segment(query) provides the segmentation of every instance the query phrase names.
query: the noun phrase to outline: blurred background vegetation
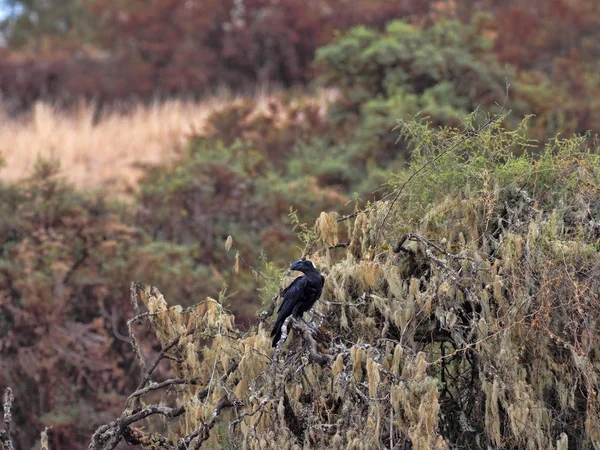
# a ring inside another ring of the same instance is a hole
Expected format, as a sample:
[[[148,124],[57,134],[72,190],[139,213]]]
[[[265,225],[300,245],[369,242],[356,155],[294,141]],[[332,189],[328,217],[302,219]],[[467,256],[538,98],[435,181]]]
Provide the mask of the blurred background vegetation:
[[[13,386],[18,448],[30,448],[41,429],[50,424],[52,448],[79,449],[98,425],[117,416],[126,394],[136,387],[136,363],[129,347],[126,322],[131,316],[129,282],[136,279],[158,286],[164,295],[187,307],[209,295],[223,300],[243,328],[252,324],[261,305],[272,293],[264,290],[265,280],[302,254],[297,232],[311,227],[322,210],[347,214],[383,196],[381,189],[410,159],[409,147],[393,130],[399,118],[424,117],[434,126],[459,127],[473,110],[497,111],[510,86],[503,126],[515,128],[526,115],[535,115],[526,123],[532,147],[541,147],[557,134],[569,135],[600,131],[600,3],[581,0],[465,0],[412,0],[394,3],[387,0],[201,0],[116,1],[112,0],[2,1],[0,64],[0,359],[0,386]],[[226,253],[224,242],[230,234],[241,259],[239,273],[232,253]]]

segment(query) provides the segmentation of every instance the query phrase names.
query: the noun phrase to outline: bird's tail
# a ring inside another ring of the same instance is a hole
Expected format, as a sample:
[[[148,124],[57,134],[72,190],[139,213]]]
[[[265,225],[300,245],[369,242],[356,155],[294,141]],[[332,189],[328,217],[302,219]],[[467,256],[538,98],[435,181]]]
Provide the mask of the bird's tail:
[[[276,347],[281,337],[282,331],[281,329],[283,325],[285,318],[284,320],[280,320],[280,318],[278,318],[271,332],[272,342],[272,347]]]

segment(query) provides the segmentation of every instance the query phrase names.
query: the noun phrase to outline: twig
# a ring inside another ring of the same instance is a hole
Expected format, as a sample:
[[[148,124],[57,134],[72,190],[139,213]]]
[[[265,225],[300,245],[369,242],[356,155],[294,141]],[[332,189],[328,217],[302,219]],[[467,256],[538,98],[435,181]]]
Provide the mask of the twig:
[[[504,102],[501,107],[500,111],[489,119],[476,130],[467,131],[464,136],[451,145],[446,149],[433,158],[427,161],[410,175],[406,181],[393,191],[381,199],[383,200],[393,194],[393,198],[384,217],[378,225],[378,230],[374,246],[375,247],[385,223],[395,204],[406,186],[418,175],[440,159],[440,158],[472,138],[480,135],[480,133],[496,121],[503,115],[508,98],[510,83],[507,82]]]
[[[361,212],[366,212],[370,210],[370,208],[367,208],[363,210],[358,210],[353,213],[341,217],[337,219],[337,221],[338,223],[355,217]]]
[[[232,436],[231,434],[234,427],[243,421],[243,418],[253,416],[262,410],[267,403],[271,401],[271,397],[267,395],[260,403],[256,409],[251,412],[242,413],[237,419],[231,422],[228,428],[228,435],[230,443],[233,442]]]
[[[118,419],[97,429],[88,448],[89,450],[104,449],[114,449],[121,439],[129,443],[135,443],[145,436],[150,436],[154,439],[158,439],[162,446],[161,448],[176,449],[171,445],[163,444],[160,435],[143,435],[129,427],[136,422],[154,414],[159,414],[169,418],[173,418],[185,413],[185,407],[172,408],[162,405],[152,405],[140,410],[132,410],[136,412],[125,413]],[[137,399],[139,405],[139,397],[147,393],[155,390],[173,385],[184,384],[197,384],[197,379],[188,380],[182,379],[171,379],[158,383],[154,383],[149,385],[142,389],[139,389],[129,396],[126,403],[127,405],[133,398]],[[237,369],[239,363],[235,360],[228,369],[226,373],[220,378],[223,382],[231,373]],[[197,394],[198,398],[202,400],[207,397],[209,393],[208,388],[201,391]],[[205,436],[202,432],[202,427],[197,430],[193,436],[189,435],[188,443],[197,436]],[[231,406],[231,404],[217,404],[218,410],[226,406]],[[208,433],[212,427],[209,422],[209,428],[205,431]],[[207,435],[204,440],[208,438]]]
[[[224,382],[229,376],[232,372],[236,370],[239,364],[239,362],[238,361],[234,361],[230,366],[227,371],[227,372],[222,375],[220,379],[221,382]],[[210,391],[210,386],[207,387],[207,388],[201,391],[197,394],[198,399],[203,400],[207,397]]]
[[[146,362],[141,352],[137,338],[133,330],[132,322],[128,320],[127,326],[128,324],[128,330],[129,334],[130,342],[132,349],[140,367],[140,371],[143,375],[147,371],[146,366]]]
[[[148,393],[152,391],[164,388],[173,385],[179,385],[183,384],[196,385],[198,382],[198,378],[188,380],[181,378],[174,378],[172,379],[168,379],[162,382],[158,383],[152,383],[144,388],[137,390],[130,395],[126,401],[126,405],[135,397],[139,397]]]
[[[276,293],[272,298],[268,309],[259,313],[258,317],[261,322],[265,320],[273,314],[277,303],[277,299],[279,298],[280,293]]]
[[[3,446],[5,450],[13,450],[13,445],[11,437],[11,431],[12,413],[11,411],[14,398],[11,387],[7,387],[4,394],[3,411],[3,415],[4,429],[0,430],[0,442]]]
[[[135,312],[136,316],[140,316],[139,299],[138,290],[142,290],[142,283],[140,282],[131,282],[130,287],[130,302],[131,302]]]
[[[164,357],[167,352],[177,345],[182,338],[188,336],[196,331],[196,328],[192,328],[183,333],[179,335],[171,341],[168,345],[163,348],[157,357],[152,365],[145,373],[137,389],[143,388],[150,379],[152,374],[160,362]]]
[[[453,281],[458,282],[458,277],[453,270],[448,267],[447,263],[443,260],[434,256],[432,251],[428,248],[425,251],[426,256],[435,263],[442,268],[448,273],[448,275]]]
[[[62,283],[64,285],[66,285],[73,274],[85,260],[89,255],[87,248],[84,248],[81,255],[71,266],[63,278]]]
[[[242,258],[241,253],[236,247],[234,243],[233,245],[233,240],[231,240],[231,247],[228,248],[228,250],[231,249],[236,252],[236,256],[242,263],[245,266],[255,275],[260,277],[265,280],[270,281],[274,280],[274,278],[271,278],[267,277],[260,272],[260,270],[245,261],[243,257]]]
[[[47,426],[41,433],[40,438],[41,446],[41,450],[49,450],[48,437],[48,432],[52,427]]]
[[[396,245],[393,249],[394,253],[406,252],[410,254],[414,254],[413,250],[402,246],[407,240],[416,241],[420,242],[426,246],[433,248],[447,257],[456,260],[466,260],[471,262],[475,264],[477,261],[467,256],[462,256],[454,254],[448,252],[438,245],[431,241],[426,238],[416,234],[410,233],[403,234],[400,239]]]
[[[328,247],[329,250],[340,248],[348,248],[350,244],[350,242],[342,242]]]
[[[186,437],[180,439],[178,443],[178,450],[184,450],[191,449],[195,450],[199,449],[201,444],[208,439],[210,435],[210,431],[216,423],[220,415],[221,410],[226,407],[230,407],[234,404],[224,395],[218,402],[213,413],[211,420],[207,423],[201,423],[200,427]],[[190,447],[190,443],[197,438],[198,438],[193,447]]]
[[[276,347],[273,358],[274,365],[279,359],[280,355],[282,351],[283,345],[287,338],[288,334],[288,329],[290,322],[293,318],[290,314],[285,320],[281,328],[281,335]]]
[[[523,323],[527,319],[535,316],[540,311],[536,311],[532,313],[527,315],[526,315],[521,319],[513,323],[505,328],[501,328],[495,332],[488,335],[474,342],[469,343],[457,348],[449,354],[440,357],[434,361],[427,363],[428,366],[433,366],[439,364],[444,360],[450,360],[460,353],[464,353],[471,349],[476,347],[482,343],[488,340],[493,338],[502,333],[505,333],[511,329]]]

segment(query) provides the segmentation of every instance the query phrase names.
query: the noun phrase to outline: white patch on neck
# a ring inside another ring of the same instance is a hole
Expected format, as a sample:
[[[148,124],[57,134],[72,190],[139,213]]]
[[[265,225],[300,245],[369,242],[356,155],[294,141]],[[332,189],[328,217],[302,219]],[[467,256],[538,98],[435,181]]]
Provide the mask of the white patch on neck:
[[[311,261],[311,263],[314,269],[317,269],[314,263],[314,262]]]

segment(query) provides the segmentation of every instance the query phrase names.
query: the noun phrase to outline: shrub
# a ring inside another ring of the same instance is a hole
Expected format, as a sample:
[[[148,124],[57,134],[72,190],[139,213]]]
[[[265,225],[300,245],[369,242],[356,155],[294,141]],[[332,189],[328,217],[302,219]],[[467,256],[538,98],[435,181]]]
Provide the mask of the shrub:
[[[566,101],[566,92],[560,84],[550,88],[548,80],[543,74],[518,73],[511,67],[502,65],[491,50],[493,42],[485,37],[489,17],[475,17],[469,26],[456,21],[441,21],[429,27],[419,28],[402,21],[391,21],[382,32],[362,26],[341,34],[330,44],[317,50],[316,64],[321,73],[320,83],[341,89],[340,100],[329,110],[333,121],[347,124],[357,159],[363,162],[373,160],[380,166],[386,166],[407,158],[407,148],[396,145],[395,137],[390,131],[393,127],[392,118],[425,117],[434,125],[459,126],[462,118],[478,108],[485,110],[495,104],[506,104],[519,117],[532,112],[541,116],[532,123],[534,137],[543,140],[565,129],[575,130],[574,125],[548,107]],[[511,84],[510,95],[506,97],[507,83]]]
[[[335,30],[349,28],[360,23],[380,27],[392,18],[426,15],[430,1],[414,0],[398,3],[379,0],[350,4],[342,0],[325,0],[309,3],[298,0],[283,0],[276,2],[261,0],[205,0],[201,2],[190,2],[185,0],[151,1],[143,4],[102,0],[43,3],[16,0],[15,17],[9,16],[0,22],[12,50],[25,48],[30,51],[18,53],[0,49],[0,89],[5,103],[14,114],[26,110],[39,100],[70,106],[84,99],[97,101],[100,109],[104,103],[121,104],[124,99],[149,101],[168,96],[201,96],[214,89],[225,86],[238,91],[272,83],[289,86],[307,83],[313,78],[312,62],[316,48],[331,41]]]
[[[133,313],[127,294],[131,280],[146,279],[161,285],[170,285],[164,292],[192,304],[208,295],[218,294],[232,269],[233,262],[216,249],[209,262],[204,254],[206,241],[187,240],[193,230],[184,228],[169,228],[169,217],[164,208],[154,210],[157,216],[145,215],[147,233],[135,223],[135,207],[109,202],[102,191],[94,194],[79,192],[58,177],[58,163],[40,161],[30,178],[14,185],[0,185],[0,290],[2,297],[0,304],[0,385],[12,386],[16,400],[14,414],[17,447],[29,448],[44,425],[52,425],[51,443],[69,449],[79,449],[97,425],[112,417],[124,400],[123,395],[135,387],[129,374],[138,368],[128,351],[127,320]],[[258,300],[254,291],[247,289],[238,295],[249,302],[249,306],[240,301],[236,310],[242,323],[252,321]],[[179,242],[150,236],[149,232],[161,235],[153,226],[163,223],[165,233],[181,233]],[[159,185],[176,208],[179,191],[165,182]],[[148,340],[141,348],[146,355],[154,353],[154,341]],[[253,287],[256,283],[247,270],[240,275]],[[145,192],[143,207],[147,207],[154,193]],[[218,229],[225,226],[219,218],[212,224]],[[191,181],[186,192],[193,192]],[[240,235],[236,227],[229,232]],[[238,248],[246,250],[241,241]]]
[[[596,446],[600,440],[597,391],[598,340],[599,236],[600,147],[583,137],[549,142],[539,159],[530,153],[525,124],[515,130],[504,129],[498,121],[481,119],[484,124],[468,135],[451,128],[436,129],[420,122],[401,123],[401,129],[415,153],[412,164],[391,181],[387,198],[342,220],[351,222],[347,230],[337,214],[322,213],[314,229],[310,257],[326,275],[324,294],[315,307],[318,332],[291,320],[287,346],[279,343],[271,357],[269,327],[262,321],[242,334],[218,300],[207,299],[186,312],[169,304],[155,287],[137,285],[138,295],[155,318],[147,320],[163,344],[175,342],[171,352],[180,358],[163,360],[177,376],[187,380],[168,403],[161,404],[169,416],[167,433],[137,429],[136,440],[152,438],[173,446],[178,442],[233,446],[347,448],[374,447],[430,449],[495,447],[512,449]],[[111,425],[96,431],[91,448],[104,448],[108,437],[128,432]],[[344,255],[329,249],[341,233],[350,240]],[[142,403],[143,392],[137,392],[130,401],[152,416],[152,407]],[[274,309],[269,307],[260,318],[267,319]],[[133,418],[130,407],[123,417]]]
[[[121,220],[119,210],[99,197],[85,196],[56,177],[57,164],[40,161],[32,178],[12,186],[0,186],[0,207],[2,211],[0,223],[0,290],[4,293],[0,311],[0,350],[2,365],[0,372],[0,385],[12,386],[17,400],[14,418],[18,430],[17,447],[28,448],[43,425],[52,425],[56,442],[64,442],[67,448],[80,448],[75,443],[84,441],[94,427],[113,414],[121,399],[119,395],[134,388],[126,375],[132,359],[127,356],[128,338],[118,338],[127,332],[125,322],[130,313],[125,286],[117,281],[133,276],[128,254],[140,243],[140,234]]]

